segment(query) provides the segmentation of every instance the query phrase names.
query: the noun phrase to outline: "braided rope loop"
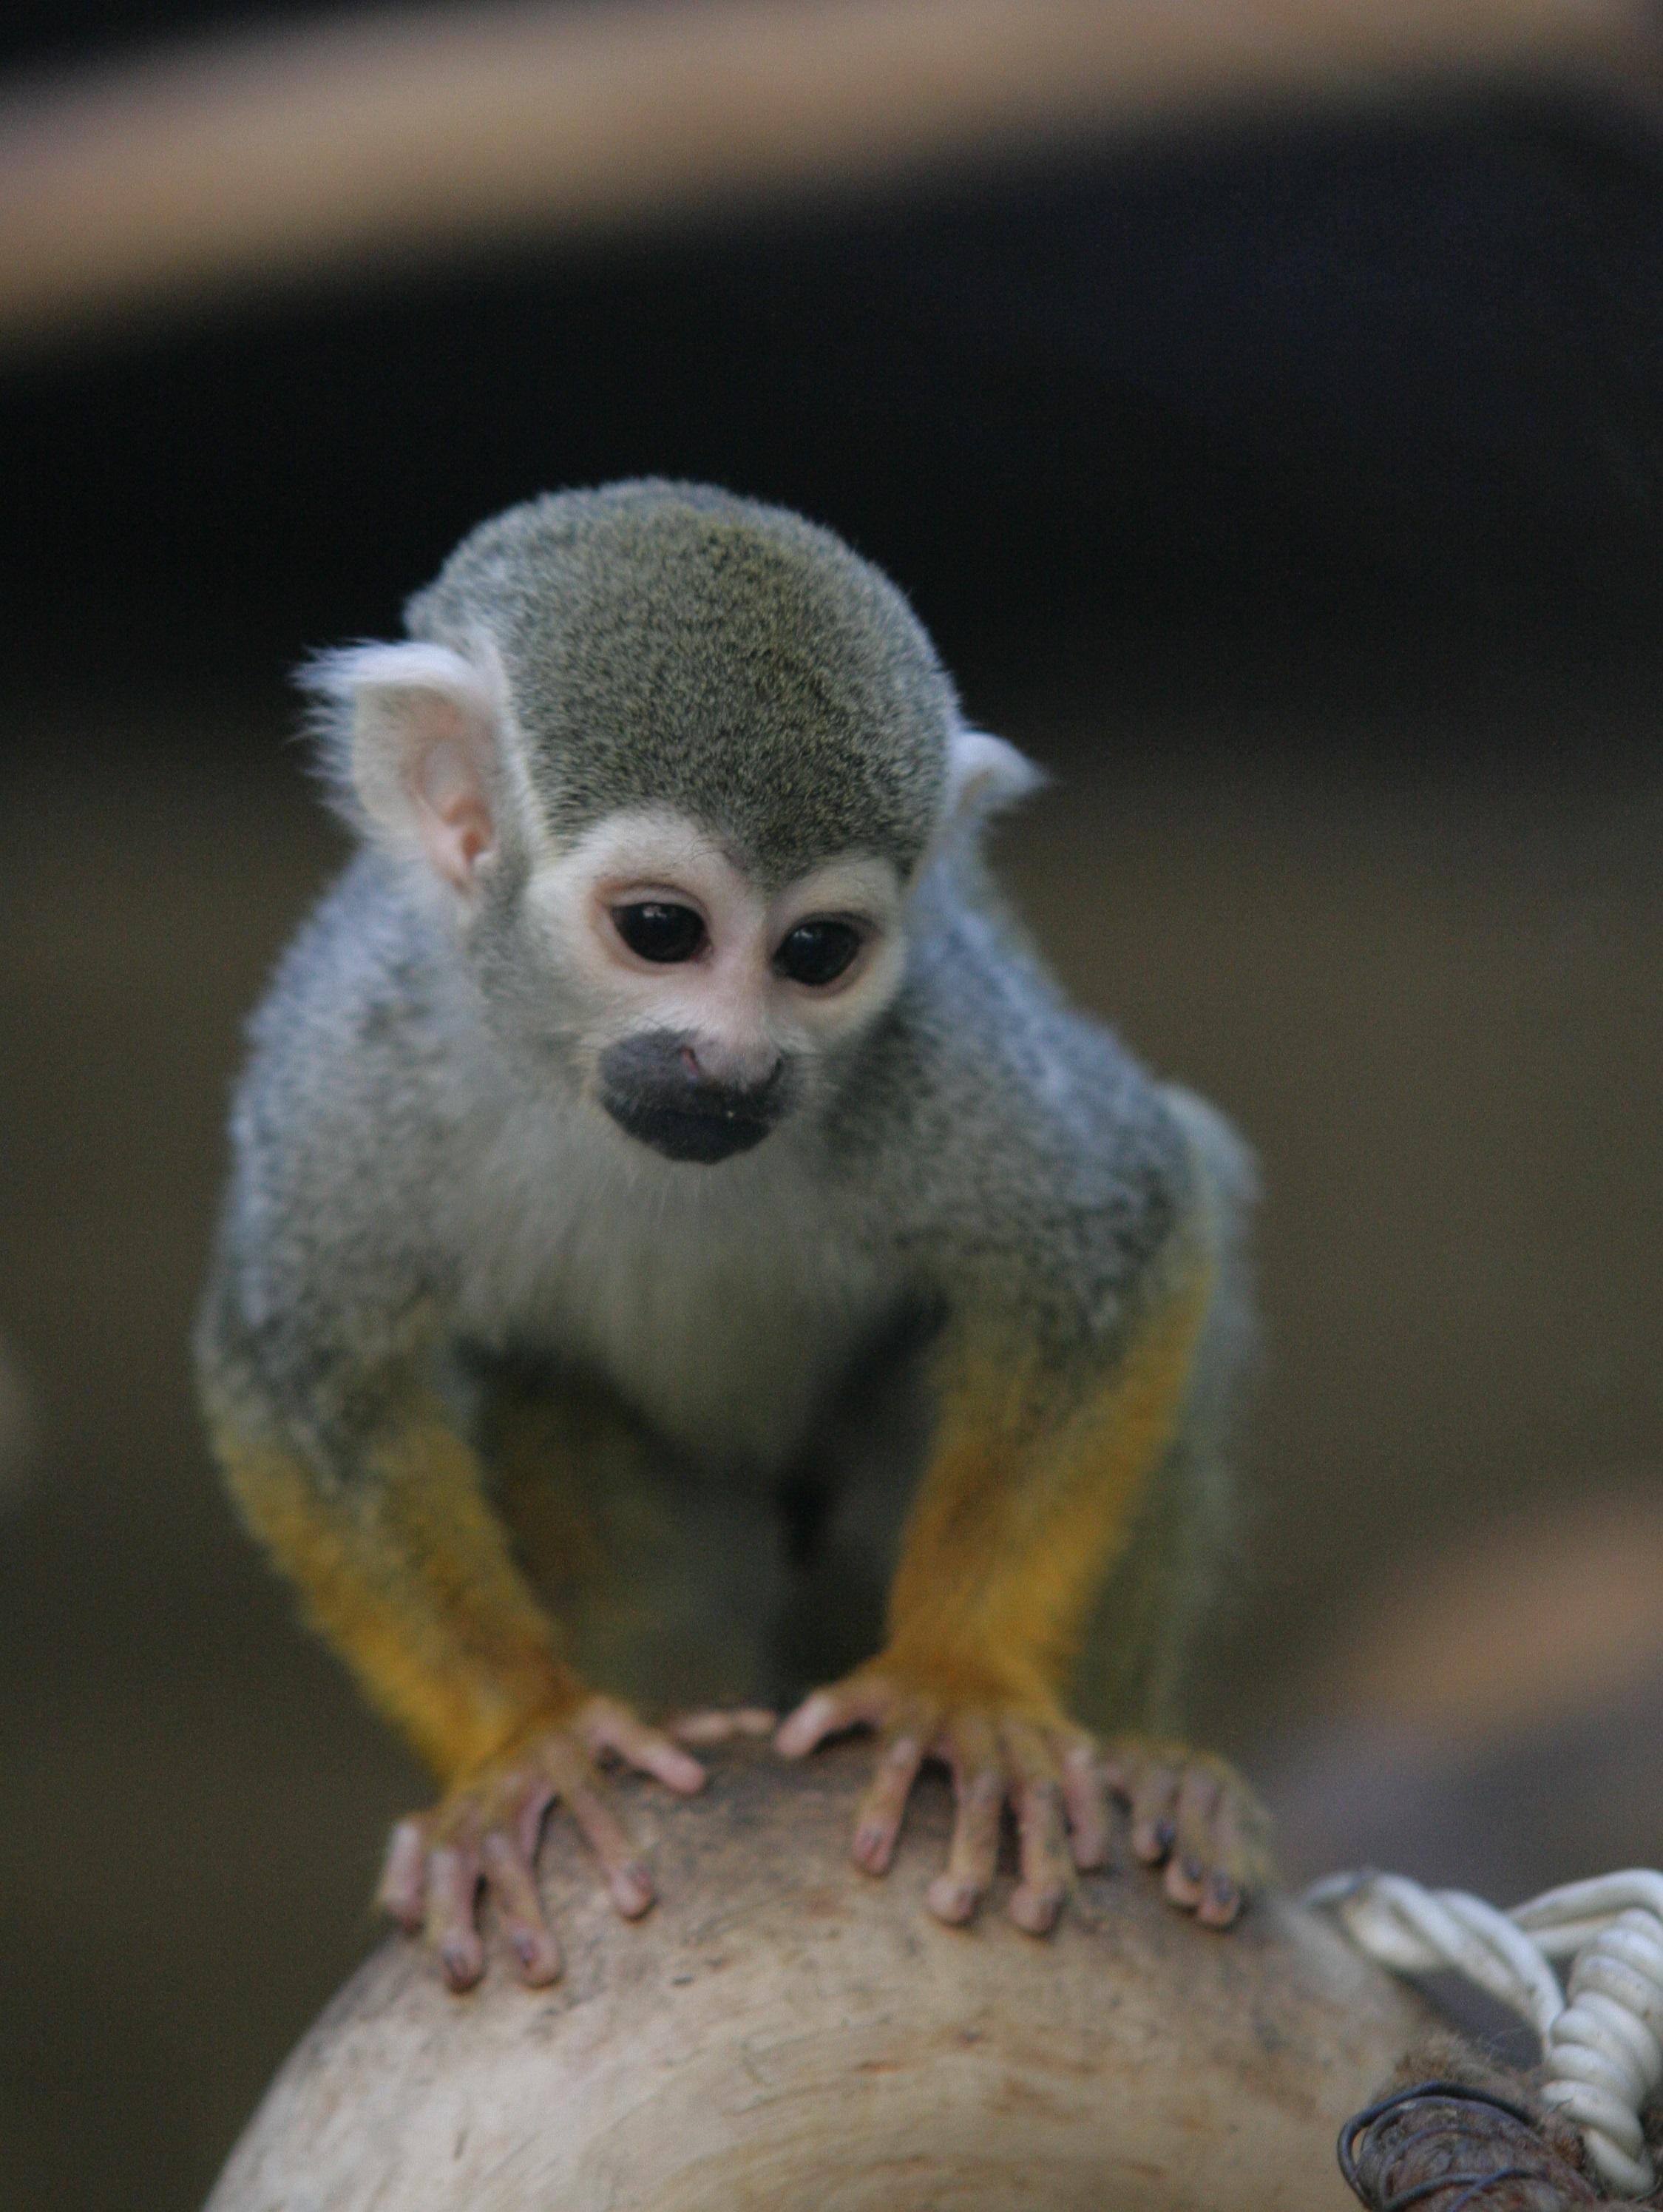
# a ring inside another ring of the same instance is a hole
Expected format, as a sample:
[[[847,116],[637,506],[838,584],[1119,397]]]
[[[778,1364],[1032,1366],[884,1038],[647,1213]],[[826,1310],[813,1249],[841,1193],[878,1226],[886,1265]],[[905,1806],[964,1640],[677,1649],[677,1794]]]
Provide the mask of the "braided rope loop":
[[[1545,2077],[1541,2100],[1577,2126],[1604,2183],[1626,2198],[1648,2194],[1657,2181],[1640,2116],[1663,2080],[1663,1873],[1636,1869],[1549,1892],[1505,1913],[1465,1892],[1427,1890],[1404,1877],[1369,1872],[1331,1877],[1306,1893],[1308,1904],[1332,1908],[1356,1948],[1399,1973],[1457,1970],[1534,2027],[1543,2044]],[[1562,1991],[1550,1960],[1573,1958],[1567,1988]]]

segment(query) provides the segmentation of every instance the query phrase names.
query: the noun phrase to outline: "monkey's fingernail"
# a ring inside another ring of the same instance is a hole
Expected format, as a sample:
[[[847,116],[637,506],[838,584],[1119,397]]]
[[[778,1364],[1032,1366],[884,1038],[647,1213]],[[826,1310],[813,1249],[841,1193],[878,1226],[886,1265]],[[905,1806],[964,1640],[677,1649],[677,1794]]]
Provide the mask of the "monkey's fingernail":
[[[545,1986],[559,1978],[563,1967],[558,1948],[551,1936],[525,1931],[515,1939],[513,1948],[520,1963],[522,1978],[531,1987]]]
[[[1064,1899],[1062,1889],[1052,1887],[1034,1888],[1023,1886],[1012,1893],[1010,1907],[1011,1918],[1025,1932],[1036,1936],[1048,1933],[1057,1922]]]
[[[646,1869],[637,1862],[616,1869],[610,1879],[609,1887],[616,1909],[626,1917],[636,1917],[644,1913],[653,1901],[652,1884]]]
[[[1186,1854],[1180,1862],[1180,1872],[1187,1881],[1199,1887],[1203,1881],[1204,1869],[1200,1862],[1192,1854]]]
[[[952,1924],[962,1924],[973,1916],[976,1901],[976,1892],[971,1885],[943,1875],[932,1884],[926,1896],[929,1908],[938,1918]]]
[[[1207,1901],[1222,1921],[1231,1917],[1239,1908],[1241,1894],[1236,1884],[1229,1877],[1221,1874],[1214,1874],[1207,1883]]]
[[[477,1978],[478,1969],[471,1951],[464,1944],[454,1944],[445,1947],[441,1954],[443,1970],[451,1986],[458,1990],[467,1988]]]
[[[1170,1819],[1163,1818],[1155,1823],[1153,1833],[1156,1848],[1163,1854],[1170,1852],[1175,1840],[1175,1826]]]
[[[871,1871],[880,1872],[887,1858],[887,1835],[882,1828],[875,1826],[862,1827],[857,1832],[853,1844],[853,1854],[858,1863]]]

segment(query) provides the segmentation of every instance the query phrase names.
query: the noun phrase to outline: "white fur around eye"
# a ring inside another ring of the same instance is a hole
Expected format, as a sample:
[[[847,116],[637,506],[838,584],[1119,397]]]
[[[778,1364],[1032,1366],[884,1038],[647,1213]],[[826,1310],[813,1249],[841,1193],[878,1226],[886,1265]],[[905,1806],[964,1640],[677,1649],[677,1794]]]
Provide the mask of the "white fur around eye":
[[[635,1027],[657,1026],[708,1036],[731,1054],[760,1054],[769,1048],[814,1057],[875,1017],[892,996],[904,965],[903,890],[892,865],[862,854],[834,859],[772,896],[701,826],[665,808],[620,811],[537,862],[527,898],[552,961],[585,1006],[581,1019],[593,1049]],[[708,931],[708,951],[685,963],[651,963],[632,954],[620,939],[611,916],[616,905],[643,900],[688,903],[700,912]],[[821,917],[847,920],[860,929],[865,944],[849,980],[817,990],[793,983],[774,969],[779,945],[800,921]]]

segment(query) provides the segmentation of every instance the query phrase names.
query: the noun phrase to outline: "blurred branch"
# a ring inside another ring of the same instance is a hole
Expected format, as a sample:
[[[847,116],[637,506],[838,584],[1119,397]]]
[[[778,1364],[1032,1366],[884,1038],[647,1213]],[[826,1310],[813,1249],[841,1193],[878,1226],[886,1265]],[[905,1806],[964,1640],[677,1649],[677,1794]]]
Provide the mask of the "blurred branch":
[[[205,289],[449,250],[478,240],[654,221],[677,211],[903,173],[976,154],[1182,118],[1227,103],[1356,100],[1441,78],[1594,75],[1615,88],[1644,81],[1656,59],[1655,19],[1643,0],[697,0],[529,4],[368,15],[281,35],[226,37],[95,78],[39,82],[0,102],[0,343]]]

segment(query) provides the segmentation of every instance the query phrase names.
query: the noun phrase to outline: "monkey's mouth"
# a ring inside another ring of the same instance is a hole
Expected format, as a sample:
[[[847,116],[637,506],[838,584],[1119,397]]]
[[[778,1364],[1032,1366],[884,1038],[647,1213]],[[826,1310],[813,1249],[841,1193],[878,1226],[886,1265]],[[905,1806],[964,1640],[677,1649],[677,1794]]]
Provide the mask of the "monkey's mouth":
[[[761,1142],[789,1111],[792,1085],[783,1061],[761,1083],[743,1084],[717,1079],[699,1066],[692,1040],[677,1032],[656,1030],[617,1040],[601,1054],[597,1072],[598,1101],[619,1128],[671,1161],[714,1164],[750,1149]]]
[[[601,1103],[616,1126],[671,1161],[713,1164],[753,1148],[779,1124],[780,1111],[762,1109],[755,1095],[721,1091],[713,1087],[697,1105],[684,1100],[673,1103],[647,1097],[601,1092]]]

